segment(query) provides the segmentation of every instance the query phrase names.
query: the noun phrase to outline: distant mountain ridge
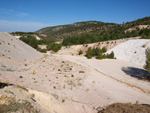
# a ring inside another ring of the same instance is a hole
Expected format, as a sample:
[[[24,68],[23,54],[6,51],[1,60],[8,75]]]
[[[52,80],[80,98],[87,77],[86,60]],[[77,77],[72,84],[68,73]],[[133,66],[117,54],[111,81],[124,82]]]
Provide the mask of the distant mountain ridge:
[[[98,21],[93,21],[77,22],[72,24],[64,25],[54,26],[50,27],[46,27],[41,29],[35,32],[41,34],[49,35],[53,36],[53,37],[58,39],[62,39],[66,37],[76,35],[76,36],[84,34],[99,34],[103,32],[112,31],[116,29],[125,30],[126,30],[134,26],[139,25],[149,25],[150,23],[150,17],[144,17],[146,18],[139,19],[134,21],[128,22],[122,24],[110,23],[106,23]]]

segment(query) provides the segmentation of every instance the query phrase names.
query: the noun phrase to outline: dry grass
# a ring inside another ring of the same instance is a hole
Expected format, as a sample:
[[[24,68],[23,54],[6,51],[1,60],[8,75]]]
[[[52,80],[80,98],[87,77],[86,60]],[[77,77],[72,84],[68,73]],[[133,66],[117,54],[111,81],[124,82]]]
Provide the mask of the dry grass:
[[[109,106],[104,110],[102,111],[97,112],[99,113],[149,113],[150,111],[150,105],[142,105],[138,104],[124,103],[115,103]]]
[[[0,104],[0,113],[6,113],[15,112],[19,111],[21,113],[25,113],[23,112],[28,113],[38,113],[40,112],[33,108],[33,107],[28,101],[23,102],[25,103],[14,102],[9,104],[10,105]]]

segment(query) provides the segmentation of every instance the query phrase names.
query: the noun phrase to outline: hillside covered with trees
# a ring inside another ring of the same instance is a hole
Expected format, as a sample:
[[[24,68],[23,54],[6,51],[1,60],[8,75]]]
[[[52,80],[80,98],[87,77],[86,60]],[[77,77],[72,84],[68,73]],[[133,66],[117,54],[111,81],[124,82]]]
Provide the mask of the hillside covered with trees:
[[[119,39],[119,38],[124,36],[125,35],[124,31],[128,29],[139,25],[150,25],[150,17],[147,17],[143,18],[129,22],[124,23],[124,21],[122,24],[110,23],[106,23],[98,21],[91,21],[79,22],[67,25],[63,25],[50,27],[43,28],[35,32],[41,34],[50,35],[57,39],[63,39],[67,37],[78,36],[80,36],[84,34],[93,34],[97,36],[106,33],[106,35],[108,34],[114,37],[114,39]],[[133,34],[137,35],[140,31],[141,30],[137,29],[133,32]],[[130,36],[130,33],[127,33],[127,38],[129,34]]]

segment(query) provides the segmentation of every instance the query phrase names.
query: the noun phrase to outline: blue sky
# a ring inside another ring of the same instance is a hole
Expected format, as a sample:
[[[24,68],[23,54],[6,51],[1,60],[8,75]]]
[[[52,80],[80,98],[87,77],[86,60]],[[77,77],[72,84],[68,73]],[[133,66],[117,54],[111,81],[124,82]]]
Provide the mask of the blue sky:
[[[124,22],[131,21],[148,16],[150,16],[150,0],[0,0],[0,32],[11,32],[20,31],[29,32],[33,32],[40,29],[44,27],[59,25],[67,24],[71,24],[77,22],[84,21],[97,20],[95,21],[109,22],[118,23],[120,24]]]

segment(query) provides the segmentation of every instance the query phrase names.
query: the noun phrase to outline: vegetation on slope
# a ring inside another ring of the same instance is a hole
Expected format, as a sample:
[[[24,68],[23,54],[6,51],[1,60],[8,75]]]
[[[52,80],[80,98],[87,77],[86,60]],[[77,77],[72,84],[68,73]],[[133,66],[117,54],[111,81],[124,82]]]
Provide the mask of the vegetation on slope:
[[[149,113],[150,109],[150,105],[146,105],[145,103],[145,105],[139,104],[123,103],[116,103],[112,104],[105,109],[104,110],[100,110],[100,112],[98,109],[98,113]]]
[[[33,36],[27,35],[29,36],[23,37],[25,36],[18,38],[21,40],[35,49],[36,49],[41,52],[45,52],[44,53],[49,50],[53,50],[55,52],[59,52],[57,51],[61,49],[61,44],[57,44],[53,42],[55,41],[51,40],[47,40],[41,39],[43,40],[38,40]],[[47,45],[47,49],[42,49],[38,47],[38,45],[42,45],[43,44]]]
[[[140,35],[142,36],[142,39],[150,39],[150,29],[144,28],[146,29],[142,29],[139,34]]]
[[[97,47],[98,48],[91,48],[90,46],[86,52],[86,55],[85,56],[89,59],[93,58],[91,57],[96,57],[98,59],[104,59],[102,58],[106,59],[104,58],[114,59],[114,52],[113,51],[109,54],[102,54],[106,52],[107,52],[107,47],[105,46],[101,49]]]
[[[107,32],[103,32],[100,34],[95,35],[93,34],[94,35],[90,34],[84,34],[80,36],[76,36],[68,37],[64,38],[63,42],[61,43],[66,46],[81,44],[84,44],[97,42],[111,40],[119,39],[123,38],[127,37],[126,38],[130,37],[134,37],[138,36],[138,33],[134,30],[131,32],[127,31],[125,34],[124,30],[123,30],[119,32],[118,31],[117,29],[116,31],[112,32],[113,31]]]
[[[22,32],[16,31],[18,32],[13,32],[10,34],[14,36],[15,35],[23,36],[24,35],[34,35],[32,34],[40,35],[38,33],[34,32]]]
[[[44,28],[36,32],[39,33],[50,35],[56,38],[63,38],[67,36],[78,35],[83,34],[87,32],[88,34],[88,32],[93,33],[98,33],[97,29],[98,30],[99,28],[99,31],[109,28],[110,28],[115,25],[117,24],[111,23],[107,23],[95,21],[89,21],[85,22],[80,22],[68,25],[64,25],[51,27]]]
[[[37,36],[42,39],[47,40],[51,40],[55,41],[57,40],[53,37],[49,35],[40,34],[33,32],[14,32],[10,33],[11,35],[16,36],[22,36],[23,37],[32,36],[36,37]]]
[[[62,39],[69,36],[71,37],[75,35],[76,36],[80,36],[84,34],[97,34],[95,35],[99,34],[100,35],[102,33],[108,32],[109,34],[112,33],[117,32],[119,33],[128,29],[135,26],[140,25],[146,25],[150,24],[150,17],[147,17],[133,21],[124,23],[123,21],[123,24],[107,23],[96,21],[92,21],[80,22],[68,25],[64,25],[49,27],[44,28],[40,30],[36,31],[36,33],[45,34],[50,35],[56,38]],[[139,32],[137,29],[136,32]]]

